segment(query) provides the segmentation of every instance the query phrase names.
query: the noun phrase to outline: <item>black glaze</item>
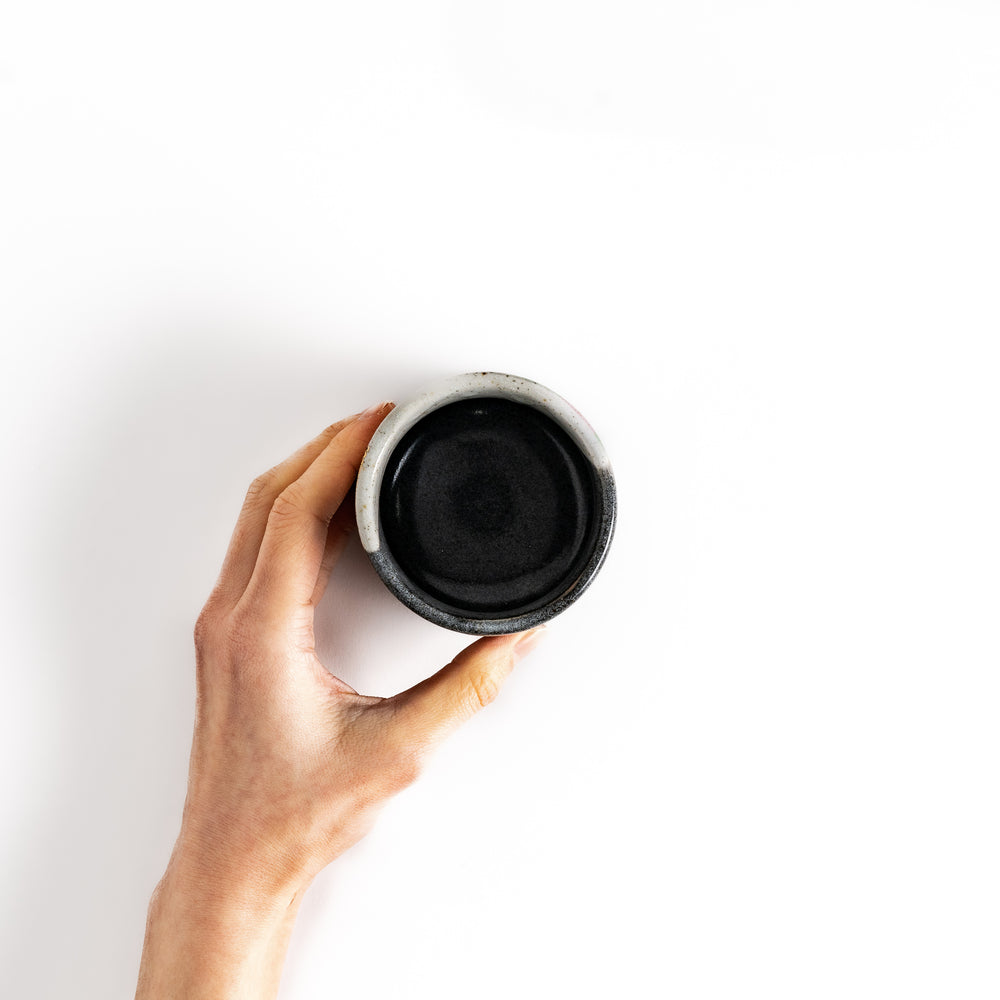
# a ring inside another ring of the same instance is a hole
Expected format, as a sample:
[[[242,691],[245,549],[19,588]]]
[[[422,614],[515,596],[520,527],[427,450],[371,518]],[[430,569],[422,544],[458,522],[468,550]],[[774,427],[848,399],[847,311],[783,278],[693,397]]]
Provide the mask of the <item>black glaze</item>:
[[[535,408],[508,398],[477,396],[443,406],[422,418],[398,443],[386,465],[378,509],[383,542],[400,575],[414,592],[442,611],[469,619],[510,618],[528,613],[556,599],[572,585],[593,555],[600,530],[598,485],[589,462],[567,433],[554,420]]]

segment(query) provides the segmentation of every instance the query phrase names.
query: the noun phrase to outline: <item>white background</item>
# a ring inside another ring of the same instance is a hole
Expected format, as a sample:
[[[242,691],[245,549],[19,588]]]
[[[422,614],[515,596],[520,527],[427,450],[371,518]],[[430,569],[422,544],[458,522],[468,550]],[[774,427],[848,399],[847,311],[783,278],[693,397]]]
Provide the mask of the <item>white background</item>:
[[[490,368],[535,378],[569,398],[599,430],[618,475],[622,519],[607,567],[490,707],[440,752],[426,776],[387,807],[373,833],[323,874],[307,896],[287,962],[282,998],[456,998],[995,998],[1000,990],[998,738],[998,274],[1000,270],[1000,10],[987,0],[755,0],[262,3],[21,2],[0,13],[0,262],[3,677],[0,956],[5,996],[106,998],[132,995],[148,899],[178,831],[193,716],[192,623],[214,580],[247,483],[337,417],[446,375]],[[432,672],[465,643],[396,604],[353,547],[321,608],[321,651],[332,668],[362,691],[387,695]]]

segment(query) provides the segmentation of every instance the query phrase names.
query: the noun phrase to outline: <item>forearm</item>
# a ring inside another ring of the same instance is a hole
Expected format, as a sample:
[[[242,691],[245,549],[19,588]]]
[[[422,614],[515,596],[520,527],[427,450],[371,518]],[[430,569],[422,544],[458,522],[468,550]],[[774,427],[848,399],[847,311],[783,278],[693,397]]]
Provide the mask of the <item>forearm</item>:
[[[197,865],[180,851],[175,851],[165,874],[154,891],[149,908],[136,996],[137,1000],[272,1000],[276,996],[289,940],[305,886],[284,892],[262,891],[251,878],[220,885],[205,877]]]

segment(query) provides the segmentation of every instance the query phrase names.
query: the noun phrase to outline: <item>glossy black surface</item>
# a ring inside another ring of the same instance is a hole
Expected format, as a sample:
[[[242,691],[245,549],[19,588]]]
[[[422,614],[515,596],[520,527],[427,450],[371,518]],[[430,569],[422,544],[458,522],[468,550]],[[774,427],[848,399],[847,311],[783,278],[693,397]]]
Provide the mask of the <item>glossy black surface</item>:
[[[565,431],[547,416],[529,405],[502,398],[473,397],[442,406],[419,421],[400,441],[389,460],[382,483],[379,512],[384,543],[403,578],[429,602],[444,610],[474,618],[510,617],[539,608],[571,586],[592,553],[598,531],[596,483],[587,460]]]

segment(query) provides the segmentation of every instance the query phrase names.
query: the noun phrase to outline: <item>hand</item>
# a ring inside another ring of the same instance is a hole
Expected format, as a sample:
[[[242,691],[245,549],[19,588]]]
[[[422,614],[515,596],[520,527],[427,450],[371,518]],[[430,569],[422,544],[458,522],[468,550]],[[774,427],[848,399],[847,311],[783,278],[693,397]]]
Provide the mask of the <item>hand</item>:
[[[265,981],[276,990],[273,962],[260,957],[268,948],[280,960],[299,898],[316,873],[365,834],[385,800],[415,780],[429,753],[451,730],[493,700],[518,658],[532,646],[539,631],[479,639],[427,680],[391,698],[365,697],[327,671],[314,652],[314,614],[335,563],[354,526],[353,505],[348,498],[367,443],[392,404],[385,404],[333,425],[250,486],[216,585],[196,623],[197,708],[187,796],[177,847],[151,906],[150,928],[156,913],[186,934],[192,918],[211,922],[188,942],[210,932],[234,945],[228,967],[245,992],[206,992],[205,996],[262,996],[274,993],[245,991],[248,980]],[[147,952],[155,951],[148,928],[142,966],[148,971]],[[260,926],[267,927],[267,944],[253,940]],[[196,996],[189,976],[185,995]],[[247,972],[251,958],[257,973]]]

